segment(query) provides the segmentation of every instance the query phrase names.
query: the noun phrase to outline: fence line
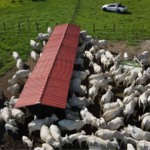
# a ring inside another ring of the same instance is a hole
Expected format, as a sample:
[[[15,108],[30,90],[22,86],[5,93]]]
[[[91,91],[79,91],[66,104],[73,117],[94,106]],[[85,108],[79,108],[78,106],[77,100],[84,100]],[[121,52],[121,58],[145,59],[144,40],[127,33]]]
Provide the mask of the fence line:
[[[109,25],[99,25],[95,23],[91,24],[86,24],[82,23],[84,24],[77,24],[81,26],[81,30],[84,29],[88,31],[89,33],[90,34],[97,37],[102,38],[102,37],[107,39],[126,40],[130,39],[133,40],[138,40],[149,39],[150,37],[150,30],[149,32],[147,25],[145,28],[144,24],[138,26],[138,27],[133,24],[132,25],[120,24],[119,25],[114,23],[115,24]],[[0,33],[6,32],[5,33],[15,32],[19,32],[25,34],[32,31],[33,32],[39,32],[46,31],[46,29],[49,25],[49,22],[45,23],[39,22],[32,22],[29,21],[25,22],[21,22],[15,23],[11,22],[9,23],[4,22],[0,22]],[[77,5],[78,7],[80,6],[78,5]],[[72,19],[73,23],[75,20],[73,21]]]
[[[40,32],[38,31],[45,29],[43,28],[47,28],[49,24],[48,22],[44,24],[43,23],[35,22],[25,21],[27,22],[16,22],[18,23],[10,22],[0,22],[0,33],[5,32],[17,32],[15,31],[24,32],[30,32],[31,30],[33,31]]]

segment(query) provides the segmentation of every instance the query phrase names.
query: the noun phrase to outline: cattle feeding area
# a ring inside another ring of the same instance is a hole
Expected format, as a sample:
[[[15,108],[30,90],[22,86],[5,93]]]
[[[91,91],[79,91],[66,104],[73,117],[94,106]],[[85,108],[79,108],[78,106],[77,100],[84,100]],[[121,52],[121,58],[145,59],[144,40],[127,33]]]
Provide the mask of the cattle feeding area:
[[[0,139],[0,145],[5,149],[41,149],[45,150],[62,149],[124,149],[137,149],[142,150],[150,148],[150,112],[149,108],[150,104],[150,82],[149,51],[144,50],[137,54],[132,54],[125,51],[111,51],[112,48],[107,40],[97,39],[93,38],[85,29],[80,32],[80,38],[76,56],[76,58],[71,80],[66,109],[62,110],[58,110],[52,114],[48,114],[50,117],[39,118],[30,112],[29,108],[22,108],[18,109],[14,108],[23,87],[35,66],[38,59],[42,54],[42,50],[48,40],[43,38],[42,34],[38,34],[37,40],[31,40],[30,45],[32,48],[31,55],[32,61],[28,64],[22,61],[18,52],[11,53],[16,63],[16,70],[15,72],[8,81],[7,91],[1,88],[0,94],[1,104],[0,116],[1,124],[0,132],[2,133]],[[133,72],[129,69],[124,69],[122,65],[120,65],[120,61],[138,61],[133,57],[134,55],[143,66],[142,70]],[[48,28],[48,32],[43,34],[43,35],[47,34],[51,35],[52,30]]]

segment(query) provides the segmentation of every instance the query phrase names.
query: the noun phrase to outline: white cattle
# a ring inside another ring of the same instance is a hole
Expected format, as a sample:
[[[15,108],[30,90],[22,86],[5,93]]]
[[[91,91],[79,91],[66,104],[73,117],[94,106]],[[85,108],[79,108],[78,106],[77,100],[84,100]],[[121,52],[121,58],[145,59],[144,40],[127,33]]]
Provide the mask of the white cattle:
[[[105,55],[105,51],[107,50],[104,49],[100,49],[95,55],[95,56],[96,61],[99,65],[101,61],[101,55]],[[106,61],[107,61],[107,60],[106,59]]]
[[[110,62],[111,64],[114,63],[114,59],[115,59],[111,52],[109,51],[105,51],[105,54],[107,58]]]
[[[114,77],[122,73],[122,68],[123,70],[122,66],[119,66],[118,69],[111,72],[111,75]]]
[[[79,120],[80,119],[79,115],[77,111],[74,111],[70,109],[66,109],[65,111],[66,117],[66,119],[73,120]]]
[[[78,137],[80,135],[85,135],[87,133],[83,130],[80,132],[79,132],[69,135],[68,138],[69,143],[72,144],[72,143],[75,139],[76,141]]]
[[[86,58],[91,62],[92,62],[94,58],[93,54],[89,51],[85,51],[84,53]]]
[[[68,139],[68,135],[66,133],[65,137],[61,137],[61,138],[60,142],[61,146],[65,146],[64,145],[69,143]]]
[[[138,77],[136,80],[136,84],[137,84],[141,85],[139,84],[145,85],[147,81],[148,81],[150,77],[149,78],[149,73],[146,72],[148,71],[144,71],[141,77]]]
[[[83,69],[84,67],[84,59],[82,58],[76,58],[75,61],[75,65],[80,65]]]
[[[123,104],[128,104],[130,101],[138,99],[137,95],[138,96],[139,96],[139,92],[138,91],[134,91],[133,93],[123,98]]]
[[[138,75],[137,72],[131,72],[131,75],[130,76],[126,76],[123,82],[123,84],[126,86],[124,87],[128,87],[131,83],[132,84],[133,81],[135,81]]]
[[[148,97],[150,94],[150,89],[148,89],[148,90],[144,92],[144,93],[140,95],[139,100],[139,107],[143,106],[141,107],[143,107],[143,113],[145,111],[148,101]]]
[[[135,140],[143,140],[150,141],[150,133],[147,131],[143,131],[142,129],[135,126],[132,126],[128,124],[127,131],[128,134],[132,136]]]
[[[137,141],[137,146],[136,144],[137,150],[150,150],[150,142],[145,140],[139,140],[141,141]]]
[[[126,104],[124,109],[123,112],[126,118],[126,121],[128,121],[129,117],[134,114],[134,109],[136,105],[137,101],[135,100],[130,101],[128,104]]]
[[[136,85],[135,88],[140,94],[145,93],[143,92],[147,91],[148,87],[147,87],[143,85]]]
[[[112,86],[109,86],[108,90],[107,91],[104,95],[102,95],[100,102],[100,104],[104,104],[108,103],[112,100],[114,99],[114,95],[112,91]]]
[[[113,71],[118,69],[119,68],[119,64],[118,61],[115,61],[113,66],[110,68],[109,72],[111,75]]]
[[[102,106],[103,112],[104,113],[107,111],[118,108],[120,106],[123,104],[121,100],[119,99],[118,98],[116,102],[107,103]]]
[[[3,104],[10,108],[14,108],[13,107],[17,101],[19,99],[14,96],[11,96],[10,100],[7,101]]]
[[[115,118],[120,116],[123,110],[123,106],[119,106],[118,108],[110,110],[111,111],[107,111],[103,114],[103,118],[104,118],[106,122],[108,122]]]
[[[94,55],[98,49],[98,46],[97,45],[93,45],[89,50],[89,52],[90,52]]]
[[[108,41],[104,39],[100,40],[99,39],[97,45],[101,48],[102,48],[106,49],[108,45]]]
[[[109,66],[109,62],[108,59],[105,54],[102,54],[100,58],[101,63],[102,63],[104,68],[107,68]]]
[[[16,63],[17,70],[18,69],[20,70],[23,69],[24,64],[23,60],[19,58]]]
[[[10,130],[14,133],[18,134],[17,130],[18,132],[18,127],[14,126],[10,124],[6,123],[5,126],[6,131],[7,133],[9,129]]]
[[[89,88],[90,86],[89,90],[89,94],[90,98],[92,98],[94,102],[95,95],[96,96],[98,92],[98,91],[100,88],[103,89],[107,90],[109,85],[108,83],[112,82],[113,80],[109,77],[106,79],[96,80],[98,79],[94,80],[94,79],[89,82]]]
[[[84,120],[85,120],[86,124],[89,124],[93,126],[98,127],[100,126],[100,122],[101,120],[97,118],[91,113],[90,113],[86,107],[80,111],[81,118]]]
[[[31,74],[31,70],[29,69],[26,70],[22,69],[23,70],[18,70],[15,74],[17,78],[22,79],[22,78],[26,78]]]
[[[83,95],[87,94],[87,90],[86,86],[82,85],[81,84],[81,79],[77,78],[75,78],[71,80],[70,88],[71,92],[73,92],[77,93],[82,96],[85,96]]]
[[[111,130],[115,130],[119,129],[119,128],[124,126],[124,118],[122,117],[115,117],[117,118],[113,119],[107,123],[106,128]]]
[[[50,132],[54,140],[58,142],[61,142],[61,131],[60,130],[56,125],[52,124],[51,126],[50,124],[49,130],[50,128]]]
[[[18,79],[15,73],[12,78],[8,80],[8,83],[11,85],[17,84],[18,83]]]
[[[91,136],[87,139],[87,143],[89,147],[90,145],[94,146],[98,146],[100,150],[101,149],[114,149],[118,148],[119,149],[120,148],[119,144],[115,138],[113,141],[108,140],[104,140],[100,138],[93,135]]]
[[[13,118],[18,122],[24,124],[25,122],[25,115],[23,111],[19,109],[13,108],[12,107],[11,111]]]
[[[127,69],[124,73],[116,75],[114,78],[117,88],[118,87],[120,83],[124,83],[122,82],[126,79],[124,78],[130,75],[130,71],[128,70]]]
[[[8,107],[4,107],[4,108],[0,110],[0,118],[6,122],[4,123],[9,123],[9,121],[12,117],[11,111]]]
[[[12,55],[16,62],[17,62],[18,58],[19,60],[19,56],[18,52],[14,51],[13,51]]]
[[[35,51],[31,51],[30,55],[33,61],[36,62],[37,62],[37,61],[39,57],[39,53],[38,55]]]
[[[51,134],[49,129],[46,125],[42,125],[41,129],[40,130],[40,136],[41,140],[45,142],[46,143],[51,145],[54,141],[54,139]]]
[[[9,101],[8,99],[4,104],[6,106],[10,108],[13,108],[18,100],[19,99],[14,97],[16,96],[12,96]]]
[[[142,121],[141,123],[141,127],[144,131],[145,130],[149,131],[150,129],[150,113],[146,113],[140,117],[139,118],[140,121]]]
[[[35,41],[31,39],[30,41],[30,45],[33,49],[38,50],[40,49],[40,42],[35,42]]]
[[[86,37],[88,35],[87,30],[81,30],[80,33],[81,38],[82,37]]]
[[[94,103],[95,98],[98,94],[99,87],[100,87],[98,83],[95,83],[89,90],[88,92],[89,96],[92,100],[93,105]]]
[[[34,150],[46,150],[44,148],[40,147],[35,147]]]
[[[33,139],[32,141],[26,136],[22,136],[22,140],[24,145],[27,145],[30,150],[32,149],[33,145]]]
[[[72,78],[73,79],[74,78],[78,78],[82,80],[83,82],[90,73],[89,70],[84,70],[86,71],[73,71]]]
[[[7,91],[12,95],[17,95],[20,89],[20,85],[16,84],[15,84],[12,86],[7,88]]]
[[[76,56],[77,54],[77,56],[84,52],[86,44],[85,46],[85,43],[84,43],[80,46],[78,46],[77,52]]]
[[[144,59],[148,59],[149,53],[148,55],[148,51],[144,51],[137,56],[137,57],[139,61],[143,60]]]
[[[91,80],[97,79],[95,80],[101,80],[107,78],[108,78],[109,74],[108,72],[104,72],[106,73],[94,74],[90,75],[88,79],[90,83]]]
[[[93,67],[94,73],[99,74],[102,72],[102,67],[96,63],[95,63],[91,61],[89,65],[89,66]]]
[[[51,117],[47,117],[43,119],[36,119],[32,121],[28,124],[29,135],[31,135],[32,132],[38,130],[40,130],[43,124],[44,125],[50,125],[55,122],[59,120],[58,119],[56,115],[52,115]]]
[[[51,29],[53,28],[49,27],[47,29],[47,33],[51,34],[53,30]]]
[[[43,143],[42,146],[43,149],[46,150],[54,150],[54,148],[50,145],[46,143]]]
[[[129,95],[135,91],[135,81],[133,81],[131,85],[128,87],[124,89],[123,94],[124,97],[128,95]]]
[[[132,144],[128,143],[127,146],[127,150],[136,150]]]
[[[76,130],[78,131],[79,130],[85,125],[85,121],[83,120],[78,120],[74,121],[74,120],[63,119],[63,120],[58,121],[58,126],[59,126],[61,130],[65,130],[69,131]]]
[[[82,135],[78,135],[77,140],[81,148],[81,146],[82,142],[86,142],[90,135],[86,135],[80,134]]]
[[[49,38],[50,34],[48,33],[38,33],[38,35],[37,39],[42,40],[40,41],[46,40],[46,42]]]
[[[77,107],[81,109],[85,106],[85,107],[89,106],[92,102],[91,98],[87,99],[86,97],[76,97],[74,93],[71,98],[68,99],[69,106],[72,107]]]
[[[100,129],[96,131],[95,134],[97,136],[104,140],[113,140],[115,138],[116,139],[120,139],[121,141],[124,135],[125,134],[116,130],[102,129]]]

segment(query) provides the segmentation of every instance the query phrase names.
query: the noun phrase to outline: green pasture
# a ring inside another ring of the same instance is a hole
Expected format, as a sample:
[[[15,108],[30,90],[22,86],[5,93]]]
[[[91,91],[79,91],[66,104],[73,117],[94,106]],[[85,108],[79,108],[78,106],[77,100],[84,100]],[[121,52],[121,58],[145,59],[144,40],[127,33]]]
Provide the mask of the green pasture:
[[[29,58],[29,56],[31,49],[29,43],[30,39],[35,39],[35,38],[39,32],[46,32],[48,26],[54,27],[57,24],[72,23],[80,25],[81,29],[87,29],[88,33],[95,37],[98,37],[102,39],[115,40],[124,40],[133,44],[140,41],[140,40],[149,39],[150,35],[150,18],[149,20],[150,12],[150,6],[148,0],[119,0],[116,2],[120,2],[124,5],[128,6],[128,14],[121,14],[108,12],[104,12],[100,9],[103,4],[115,2],[112,0],[62,0],[0,0],[0,75],[4,75],[6,71],[7,71],[15,65],[15,63],[12,57],[12,52],[15,51],[19,52],[21,58],[25,61]]]

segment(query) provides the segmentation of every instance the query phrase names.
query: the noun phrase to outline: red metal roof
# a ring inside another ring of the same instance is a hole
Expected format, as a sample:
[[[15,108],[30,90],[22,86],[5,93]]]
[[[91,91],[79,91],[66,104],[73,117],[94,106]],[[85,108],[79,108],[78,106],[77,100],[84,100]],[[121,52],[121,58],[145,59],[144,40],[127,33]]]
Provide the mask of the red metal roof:
[[[27,81],[21,94],[15,106],[16,108],[21,107],[38,104],[40,104],[61,108],[65,108],[70,84],[70,81],[72,73],[78,45],[79,39],[80,27],[75,25],[69,24],[63,24],[65,25],[60,25],[56,26],[49,39],[44,49],[42,54]]]

